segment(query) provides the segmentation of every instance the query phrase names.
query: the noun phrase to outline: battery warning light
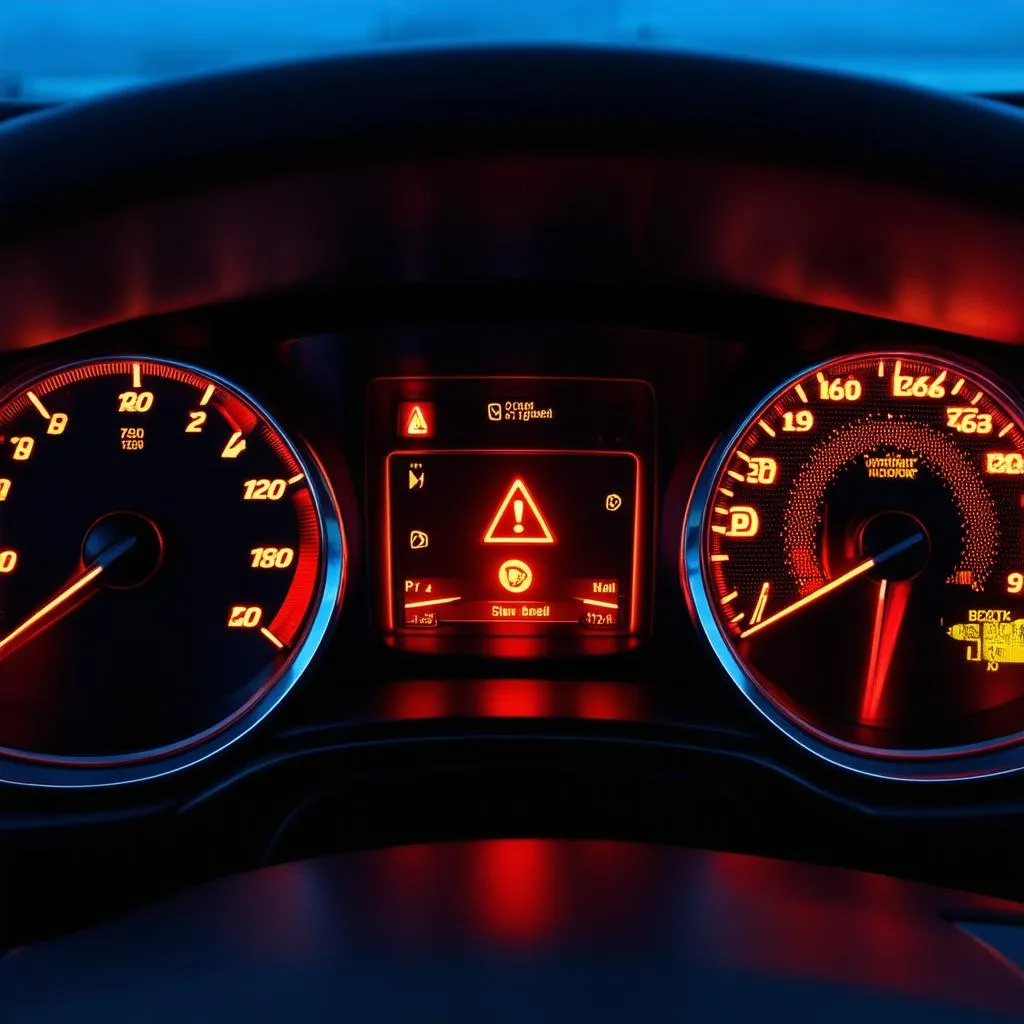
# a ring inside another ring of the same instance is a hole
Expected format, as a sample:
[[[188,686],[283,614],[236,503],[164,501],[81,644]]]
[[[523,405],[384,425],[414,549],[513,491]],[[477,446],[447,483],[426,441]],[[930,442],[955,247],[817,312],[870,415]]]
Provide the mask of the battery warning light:
[[[402,438],[429,438],[434,436],[434,402],[402,402],[399,406],[399,433]]]

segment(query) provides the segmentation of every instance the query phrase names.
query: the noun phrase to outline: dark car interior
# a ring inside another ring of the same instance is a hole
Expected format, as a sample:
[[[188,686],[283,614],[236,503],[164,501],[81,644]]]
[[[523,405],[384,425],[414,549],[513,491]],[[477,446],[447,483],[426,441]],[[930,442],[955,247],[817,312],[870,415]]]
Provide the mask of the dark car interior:
[[[1024,117],[1011,100],[960,96],[822,71],[633,48],[496,46],[371,53],[202,75],[65,105],[7,104],[0,133],[0,1021],[731,1019],[995,1021],[1024,1015],[1024,481]]]

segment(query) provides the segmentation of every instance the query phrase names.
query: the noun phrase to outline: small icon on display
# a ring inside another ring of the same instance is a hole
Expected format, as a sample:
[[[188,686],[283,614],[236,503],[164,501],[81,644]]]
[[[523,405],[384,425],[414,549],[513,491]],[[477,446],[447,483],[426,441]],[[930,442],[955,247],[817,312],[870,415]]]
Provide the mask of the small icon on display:
[[[532,583],[533,577],[532,571],[526,563],[517,559],[509,559],[501,565],[498,573],[499,581],[504,588],[512,593],[523,593],[529,589]]]

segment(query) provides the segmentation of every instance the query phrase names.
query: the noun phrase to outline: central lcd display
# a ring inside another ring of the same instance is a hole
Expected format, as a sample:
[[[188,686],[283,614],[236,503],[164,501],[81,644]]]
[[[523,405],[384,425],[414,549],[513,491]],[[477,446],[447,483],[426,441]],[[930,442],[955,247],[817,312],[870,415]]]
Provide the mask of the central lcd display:
[[[638,609],[637,588],[640,553],[640,460],[632,452],[401,450],[387,456],[387,515],[392,629],[429,631],[443,626],[473,628],[486,623],[488,631],[510,636],[536,635],[558,626],[589,631],[635,632]]]
[[[627,651],[641,643],[648,626],[656,420],[653,393],[646,382],[572,377],[381,377],[372,383],[367,406],[370,532],[379,530],[376,603],[385,643],[407,652],[522,658]]]

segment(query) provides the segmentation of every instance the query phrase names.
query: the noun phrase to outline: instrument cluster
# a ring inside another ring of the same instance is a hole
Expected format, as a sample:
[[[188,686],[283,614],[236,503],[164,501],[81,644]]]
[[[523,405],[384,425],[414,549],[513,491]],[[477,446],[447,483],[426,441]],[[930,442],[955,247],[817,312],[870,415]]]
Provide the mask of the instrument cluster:
[[[673,689],[683,708],[690,693],[735,688],[777,732],[831,765],[887,780],[970,780],[1024,768],[1024,417],[1013,360],[958,341],[793,347],[774,359],[750,341],[628,330],[553,357],[544,344],[523,347],[523,373],[496,372],[502,361],[429,354],[421,339],[382,342],[370,332],[294,339],[254,356],[259,373],[202,348],[188,353],[88,343],[83,353],[26,367],[14,358],[0,402],[0,780],[16,784],[59,787],[106,786],[168,775],[218,754],[266,720],[292,690],[345,687],[337,669],[364,657],[395,679],[430,675],[436,665],[517,677],[563,670]],[[697,679],[696,647],[721,668],[712,679]],[[361,650],[338,653],[356,635]]]

